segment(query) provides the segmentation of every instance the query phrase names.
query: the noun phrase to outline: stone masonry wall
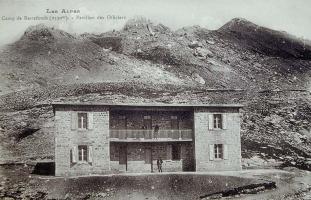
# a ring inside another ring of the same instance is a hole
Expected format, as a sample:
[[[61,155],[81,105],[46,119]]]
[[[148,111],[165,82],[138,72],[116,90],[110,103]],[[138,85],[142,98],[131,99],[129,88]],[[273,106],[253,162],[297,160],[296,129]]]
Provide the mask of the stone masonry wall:
[[[241,151],[240,128],[240,115],[237,109],[228,109],[224,108],[220,109],[213,108],[213,109],[204,108],[200,109],[196,109],[194,113],[195,144],[196,171],[211,171],[234,170],[241,170]],[[209,114],[222,114],[226,116],[226,129],[215,130],[211,130],[209,127],[210,119]],[[210,145],[214,144],[221,144],[226,145],[227,150],[224,153],[228,154],[224,156],[224,159],[211,159],[210,154]]]
[[[55,108],[55,163],[56,170],[55,172],[56,176],[88,175],[89,174],[100,174],[109,173],[110,168],[109,157],[109,113],[108,108],[102,107],[90,106],[80,107],[70,106],[63,107],[59,106]],[[92,129],[83,130],[73,129],[72,126],[72,114],[79,112],[92,112],[93,118]],[[93,150],[91,152],[91,162],[79,162],[77,157],[78,153],[78,145],[86,145]],[[76,161],[75,163],[72,162],[71,153],[75,149]]]

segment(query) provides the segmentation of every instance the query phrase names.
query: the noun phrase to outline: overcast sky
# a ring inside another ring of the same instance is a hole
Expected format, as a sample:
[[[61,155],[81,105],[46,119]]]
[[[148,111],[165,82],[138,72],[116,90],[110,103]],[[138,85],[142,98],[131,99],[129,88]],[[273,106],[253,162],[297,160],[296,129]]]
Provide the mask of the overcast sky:
[[[5,44],[17,40],[28,26],[44,22],[42,21],[9,21],[1,19],[4,16],[8,17],[25,16],[62,16],[65,14],[47,14],[46,9],[54,9],[59,10],[63,8],[68,9],[78,9],[81,11],[80,16],[96,16],[117,15],[124,16],[128,19],[134,16],[144,16],[157,23],[161,23],[173,29],[177,29],[185,26],[198,25],[210,29],[216,29],[235,17],[240,17],[251,21],[259,25],[268,27],[273,29],[285,31],[291,34],[311,40],[311,0],[191,0],[160,0],[156,1],[152,0],[128,0],[124,1],[120,0],[52,0],[0,0],[0,44]],[[87,32],[100,33],[108,30],[121,28],[127,20],[70,20],[68,21],[43,21],[47,24],[62,29],[71,33],[80,33]],[[75,15],[67,15],[71,17],[75,17]]]

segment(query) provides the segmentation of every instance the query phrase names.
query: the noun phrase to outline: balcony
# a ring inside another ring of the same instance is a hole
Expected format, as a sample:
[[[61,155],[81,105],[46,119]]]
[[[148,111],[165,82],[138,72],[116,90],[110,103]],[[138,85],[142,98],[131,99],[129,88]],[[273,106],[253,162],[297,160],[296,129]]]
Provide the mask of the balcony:
[[[160,130],[156,133],[152,130],[118,130],[111,129],[110,132],[110,141],[114,141],[135,142],[153,142],[174,141],[192,141],[192,129],[174,130]]]

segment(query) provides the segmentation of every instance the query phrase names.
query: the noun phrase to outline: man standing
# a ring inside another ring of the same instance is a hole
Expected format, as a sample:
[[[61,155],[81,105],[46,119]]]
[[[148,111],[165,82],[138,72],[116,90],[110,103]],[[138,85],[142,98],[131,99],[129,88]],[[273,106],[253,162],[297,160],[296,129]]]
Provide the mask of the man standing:
[[[161,158],[158,158],[157,161],[158,172],[162,172],[162,164],[163,162]]]

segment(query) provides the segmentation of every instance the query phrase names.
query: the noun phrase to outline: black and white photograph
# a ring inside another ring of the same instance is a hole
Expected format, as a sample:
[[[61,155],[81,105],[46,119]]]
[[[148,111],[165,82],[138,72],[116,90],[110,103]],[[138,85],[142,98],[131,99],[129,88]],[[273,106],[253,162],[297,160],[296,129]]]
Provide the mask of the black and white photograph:
[[[88,0],[0,0],[0,200],[99,200],[103,199],[122,200],[190,200],[195,199],[270,200],[311,200],[311,0],[305,0],[158,0]]]

